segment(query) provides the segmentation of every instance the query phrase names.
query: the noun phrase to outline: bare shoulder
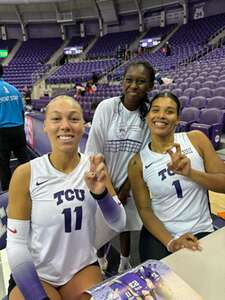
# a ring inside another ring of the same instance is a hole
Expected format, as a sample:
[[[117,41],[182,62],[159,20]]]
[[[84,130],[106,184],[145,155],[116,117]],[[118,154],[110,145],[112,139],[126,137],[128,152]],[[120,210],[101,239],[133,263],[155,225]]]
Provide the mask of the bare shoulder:
[[[129,164],[129,168],[133,170],[135,169],[136,170],[140,170],[142,169],[142,165],[141,161],[140,156],[139,154],[136,154],[130,159]]]
[[[9,191],[11,195],[12,193],[18,196],[18,193],[24,193],[28,192],[29,189],[30,179],[31,170],[30,163],[28,162],[17,167],[14,172],[10,182],[10,186]]]
[[[191,142],[194,146],[201,156],[203,156],[204,150],[205,145],[210,146],[210,144],[212,148],[212,146],[210,140],[208,138],[204,133],[198,130],[194,130],[187,133],[187,134]]]
[[[28,161],[27,163],[20,165],[16,168],[13,174],[13,178],[15,178],[19,177],[19,178],[24,180],[26,179],[30,179],[30,175],[31,171],[30,163]]]
[[[189,138],[195,140],[195,139],[198,140],[199,138],[202,139],[208,139],[206,135],[202,132],[199,130],[191,130],[193,131],[189,131],[187,134]]]
[[[10,218],[19,219],[24,219],[22,220],[30,219],[31,204],[30,197],[29,185],[30,183],[30,171],[31,173],[30,163],[25,163],[25,164],[18,166],[14,172],[12,178],[10,182],[9,191],[9,198],[8,215]]]

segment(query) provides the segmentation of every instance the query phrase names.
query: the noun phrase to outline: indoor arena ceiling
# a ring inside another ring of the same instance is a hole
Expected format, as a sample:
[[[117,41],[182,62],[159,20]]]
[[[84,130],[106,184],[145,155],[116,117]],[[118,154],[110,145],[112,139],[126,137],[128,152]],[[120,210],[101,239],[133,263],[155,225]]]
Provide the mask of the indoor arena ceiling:
[[[200,0],[0,0],[0,24],[15,23],[23,22],[25,24],[43,22],[57,22],[66,23],[79,21],[101,17],[105,23],[118,23],[118,16],[123,15],[142,13],[142,15],[147,11],[155,10],[164,7],[174,7],[182,5],[183,2],[197,2]]]

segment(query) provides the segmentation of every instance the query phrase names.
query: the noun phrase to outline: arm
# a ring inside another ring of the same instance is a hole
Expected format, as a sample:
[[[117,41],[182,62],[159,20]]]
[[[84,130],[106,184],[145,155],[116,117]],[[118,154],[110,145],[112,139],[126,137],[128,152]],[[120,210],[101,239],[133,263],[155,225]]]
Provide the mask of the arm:
[[[195,182],[200,185],[209,190],[221,193],[225,193],[225,163],[219,157],[216,153],[211,143],[207,137],[203,133],[199,131],[192,131],[188,133],[190,140],[203,159],[206,172],[199,171],[192,168],[190,159],[185,155],[181,153],[180,145],[175,143],[176,153],[170,149],[168,151],[171,157],[171,163],[169,164],[169,168],[176,173],[188,177]]]
[[[117,192],[118,197],[123,205],[127,204],[126,203],[127,198],[129,194],[130,188],[130,183],[128,177],[122,185]]]
[[[130,161],[128,167],[128,177],[131,185],[131,189],[133,193],[135,202],[140,216],[145,227],[148,231],[158,239],[161,243],[167,247],[168,251],[173,252],[185,247],[194,250],[200,250],[197,240],[191,233],[187,233],[183,235],[176,239],[173,239],[172,235],[167,231],[163,224],[155,215],[152,209],[151,202],[150,194],[148,188],[145,183],[143,178],[142,171],[142,165],[141,160],[139,154],[135,154]]]
[[[225,164],[221,158],[217,154],[208,138],[207,139],[206,135],[199,131],[190,132],[189,137],[194,146],[198,149],[199,148],[202,154],[203,159],[206,172],[200,172],[193,169],[190,176],[191,179],[201,185],[210,190],[221,193],[225,193]]]
[[[126,215],[125,211],[118,198],[115,194],[115,192],[111,184],[109,184],[109,178],[108,173],[106,167],[104,163],[104,157],[101,155],[90,156],[90,161],[91,163],[89,171],[85,173],[85,181],[88,187],[93,198],[96,200],[99,207],[105,219],[110,227],[114,230],[119,232],[122,231],[125,226],[126,222]],[[110,192],[108,192],[107,186],[111,187],[110,188]]]
[[[85,149],[85,154],[100,154],[104,155],[104,151],[105,137],[105,130],[107,130],[108,125],[106,122],[107,118],[103,118],[108,115],[108,112],[105,105],[99,104],[97,108],[94,115],[93,120],[89,134],[87,142]],[[109,174],[107,174],[107,182],[106,186],[110,194],[115,195],[116,193],[112,184]],[[103,159],[104,161],[104,156]]]
[[[134,196],[135,203],[143,223],[147,230],[156,237],[166,246],[169,241],[173,238],[170,234],[165,228],[161,221],[156,217],[152,209],[151,204],[151,200],[149,191],[144,181],[142,173],[142,165],[141,160],[139,154],[135,154],[129,162],[128,169],[128,177],[131,185],[131,189]]]
[[[42,286],[34,265],[32,261],[32,258],[28,248],[28,242],[30,235],[31,200],[29,194],[30,167],[29,163],[21,166],[16,169],[11,180],[9,191],[8,221],[7,240],[7,254],[10,267],[12,271],[13,277],[18,287],[26,300],[29,299],[40,300],[49,299]]]
[[[106,113],[104,109],[101,109],[105,107],[100,104],[96,109],[93,119],[91,127],[86,145],[85,149],[85,153],[88,154],[93,154],[100,153],[104,154],[103,148],[105,143],[104,128],[108,129],[107,128],[107,124],[104,124],[104,117],[107,112]]]

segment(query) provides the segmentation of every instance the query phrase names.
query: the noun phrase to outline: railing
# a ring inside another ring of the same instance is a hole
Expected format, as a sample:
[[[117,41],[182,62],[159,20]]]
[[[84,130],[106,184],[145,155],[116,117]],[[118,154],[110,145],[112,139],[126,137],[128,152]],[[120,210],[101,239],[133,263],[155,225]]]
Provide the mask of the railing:
[[[45,69],[37,70],[31,74],[32,84],[33,85],[39,80],[41,80],[48,72],[50,68],[49,65],[42,65],[44,68]]]
[[[208,43],[210,41],[218,35],[224,30],[225,30],[225,25],[219,29],[215,32],[208,38]]]

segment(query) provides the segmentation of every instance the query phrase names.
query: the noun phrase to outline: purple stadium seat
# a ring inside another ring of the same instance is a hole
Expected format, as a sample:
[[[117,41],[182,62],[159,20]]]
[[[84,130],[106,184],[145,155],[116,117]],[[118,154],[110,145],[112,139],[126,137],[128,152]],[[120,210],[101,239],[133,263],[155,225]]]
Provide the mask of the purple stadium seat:
[[[214,96],[220,96],[225,97],[225,87],[217,87],[214,91]]]
[[[187,77],[184,82],[188,83],[188,84],[192,83],[195,79],[192,77]]]
[[[201,96],[195,96],[197,97],[192,97],[194,98],[190,99],[190,106],[195,107],[197,107],[199,109],[206,108],[207,101],[205,97]]]
[[[179,127],[178,131],[180,132],[185,131],[189,131],[190,127],[191,124],[199,121],[200,111],[198,108],[194,107],[184,107],[182,111],[181,112]]]
[[[225,89],[225,80],[219,80],[217,83],[217,87],[224,87]]]
[[[215,149],[218,149],[220,142],[222,132],[223,122],[223,113],[222,111],[215,108],[211,108],[209,109],[203,109],[200,114],[199,123],[192,123],[190,127],[190,130],[199,130],[203,132],[208,136],[212,143]]]
[[[201,88],[197,91],[197,95],[200,96],[202,96],[206,98],[211,98],[213,96],[213,92],[210,88],[204,87],[205,88]]]
[[[174,88],[173,90],[172,88],[172,93],[178,97],[178,98],[183,95],[183,92],[181,88]]]
[[[159,93],[161,92],[157,89],[155,89],[151,91],[151,94],[152,98],[158,94]]]
[[[213,81],[208,81],[210,80],[206,81],[202,83],[202,87],[206,87],[211,89],[215,89],[216,85],[217,84]]]
[[[190,83],[189,87],[192,88],[193,88],[197,90],[201,88],[201,83],[199,81],[195,81],[191,83]]]
[[[219,77],[219,81],[224,80],[225,80],[225,74],[221,74]]]
[[[189,87],[189,83],[187,82],[183,82],[179,84],[179,88],[183,90],[183,91]]]
[[[188,107],[189,105],[189,101],[190,101],[188,96],[180,96],[179,98],[181,106],[181,108]]]
[[[197,96],[197,92],[195,88],[188,88],[184,91],[183,95],[189,97],[189,99],[190,99],[195,96]]]
[[[201,83],[202,84],[205,80],[205,76],[199,76],[195,78],[196,81]],[[206,78],[207,78],[207,77],[206,76]]]
[[[219,96],[216,96],[212,97],[212,98],[208,100],[206,107],[207,108],[212,108],[225,109],[225,97]]]
[[[215,96],[210,99],[209,99],[207,104],[207,108],[216,108],[220,109],[223,113],[223,132],[225,132],[225,97],[219,96]]]
[[[218,81],[218,77],[214,75],[210,75],[207,77],[207,81],[208,80],[216,82]]]

